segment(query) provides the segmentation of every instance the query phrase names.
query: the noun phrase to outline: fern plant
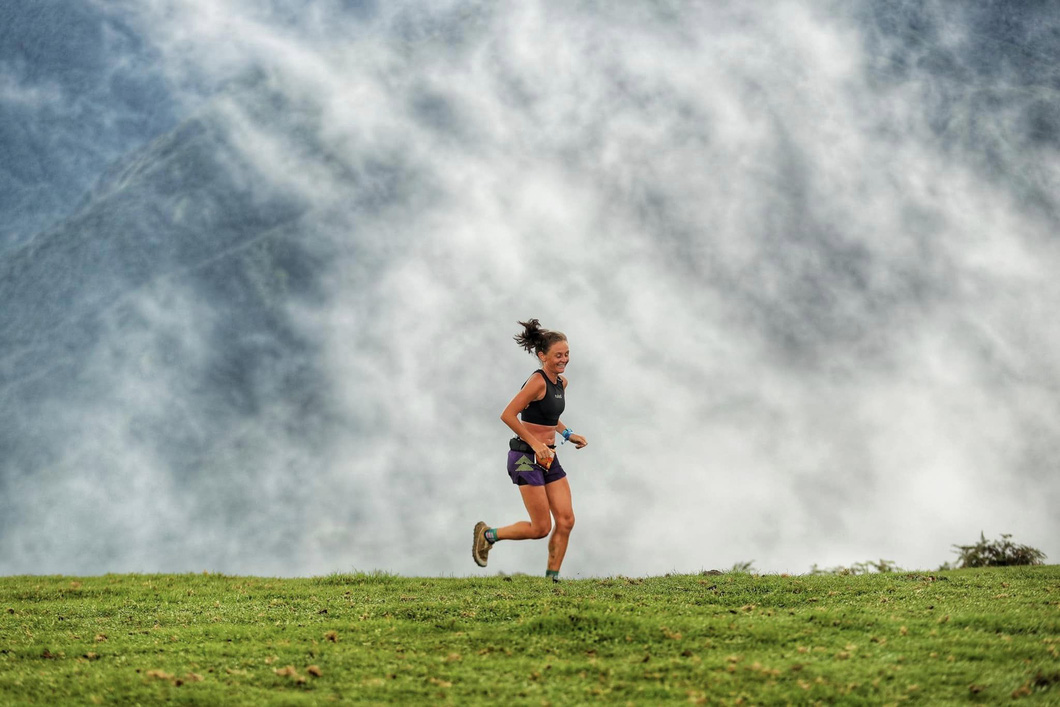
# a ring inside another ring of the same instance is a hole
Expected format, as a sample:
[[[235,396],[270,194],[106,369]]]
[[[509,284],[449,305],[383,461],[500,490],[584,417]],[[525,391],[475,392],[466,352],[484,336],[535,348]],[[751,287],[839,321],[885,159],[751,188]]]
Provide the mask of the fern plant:
[[[1017,544],[1011,541],[1011,534],[1001,534],[1000,539],[987,541],[984,534],[981,530],[981,538],[978,543],[971,545],[954,545],[959,556],[959,568],[967,568],[1024,565],[1041,565],[1046,557],[1045,552],[1029,546]]]

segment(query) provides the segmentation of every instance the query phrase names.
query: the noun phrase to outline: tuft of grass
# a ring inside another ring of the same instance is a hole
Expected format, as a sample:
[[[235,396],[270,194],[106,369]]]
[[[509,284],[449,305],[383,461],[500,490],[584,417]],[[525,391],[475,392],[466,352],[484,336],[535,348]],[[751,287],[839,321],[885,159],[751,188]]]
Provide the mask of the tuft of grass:
[[[556,584],[541,577],[413,578],[377,573],[336,574],[321,578],[285,579],[215,575],[107,575],[99,577],[0,577],[0,704],[184,703],[234,705],[439,702],[455,704],[631,702],[635,704],[846,703],[1000,703],[1023,698],[1060,702],[1060,566],[1033,566],[939,571],[787,576],[728,573],[572,580]]]

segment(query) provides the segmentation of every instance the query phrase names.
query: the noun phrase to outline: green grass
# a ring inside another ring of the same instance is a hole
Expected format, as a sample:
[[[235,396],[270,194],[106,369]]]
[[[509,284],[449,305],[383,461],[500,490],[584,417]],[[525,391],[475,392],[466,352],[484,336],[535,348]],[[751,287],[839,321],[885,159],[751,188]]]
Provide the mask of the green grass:
[[[641,579],[614,578],[567,581],[556,586],[539,577],[405,578],[371,573],[307,579],[276,579],[214,575],[112,575],[82,578],[43,576],[0,577],[0,704],[314,704],[368,702],[483,704],[674,703],[916,704],[1038,702],[1060,705],[1060,565],[847,576],[679,575]]]

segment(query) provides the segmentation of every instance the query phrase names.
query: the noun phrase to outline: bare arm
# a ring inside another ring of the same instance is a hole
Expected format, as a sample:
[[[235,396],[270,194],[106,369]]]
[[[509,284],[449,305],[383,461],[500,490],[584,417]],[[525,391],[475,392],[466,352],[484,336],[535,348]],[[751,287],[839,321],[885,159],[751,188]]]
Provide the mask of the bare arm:
[[[534,375],[509,403],[501,414],[501,420],[521,439],[532,447],[536,455],[544,457],[549,455],[550,451],[543,441],[534,436],[522,422],[519,418],[519,414],[533,401],[542,399],[545,395],[546,385],[542,376]]]
[[[587,445],[587,440],[581,435],[571,433],[569,440],[570,441],[575,444],[576,449],[581,449]],[[562,435],[562,432],[568,427],[559,419],[556,426],[556,433]],[[560,377],[565,391],[569,381],[564,377]]]
[[[580,449],[587,445],[587,440],[581,435],[572,433],[568,439],[574,444],[577,449]],[[562,432],[568,427],[560,419],[555,427],[557,434],[562,435]]]

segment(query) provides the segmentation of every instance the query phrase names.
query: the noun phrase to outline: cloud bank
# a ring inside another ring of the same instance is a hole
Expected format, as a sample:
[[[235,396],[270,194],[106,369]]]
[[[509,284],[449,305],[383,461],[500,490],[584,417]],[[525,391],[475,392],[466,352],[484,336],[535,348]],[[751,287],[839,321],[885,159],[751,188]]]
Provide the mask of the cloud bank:
[[[1008,43],[1033,23],[984,24],[983,10],[959,12],[953,3],[850,5],[792,1],[760,7],[734,3],[419,3],[414,4],[186,2],[132,3],[117,11],[155,50],[176,102],[208,114],[245,170],[242,187],[267,202],[281,195],[304,208],[287,237],[327,258],[314,272],[314,296],[288,299],[283,312],[305,348],[299,363],[321,379],[319,435],[306,438],[305,411],[278,403],[242,416],[208,462],[218,475],[175,482],[163,434],[129,438],[130,421],[156,409],[161,422],[178,416],[198,359],[220,345],[201,334],[218,297],[177,276],[138,293],[145,349],[175,341],[183,363],[144,383],[114,350],[128,350],[128,328],[103,339],[93,380],[112,381],[107,417],[95,416],[63,486],[26,474],[23,496],[75,513],[72,526],[130,540],[102,562],[77,564],[79,571],[195,569],[290,574],[379,569],[407,574],[470,574],[467,541],[476,519],[502,525],[522,518],[521,504],[502,467],[508,433],[497,416],[535,364],[511,343],[516,320],[532,316],[568,334],[572,352],[566,422],[591,440],[585,451],[560,451],[570,475],[578,521],[564,568],[572,576],[693,571],[751,560],[763,571],[793,571],[886,557],[905,567],[934,567],[951,558],[951,545],[1007,531],[1057,557],[1059,483],[1051,468],[1058,426],[1055,326],[1057,104],[1049,60]],[[543,571],[543,543],[506,543],[491,556],[490,571]],[[66,571],[73,557],[51,546],[49,559],[21,539],[8,571]],[[93,472],[128,489],[87,503]],[[275,369],[249,384],[251,390],[277,389]],[[70,427],[84,427],[85,410],[74,408]],[[73,537],[66,546],[82,554],[91,544]]]

